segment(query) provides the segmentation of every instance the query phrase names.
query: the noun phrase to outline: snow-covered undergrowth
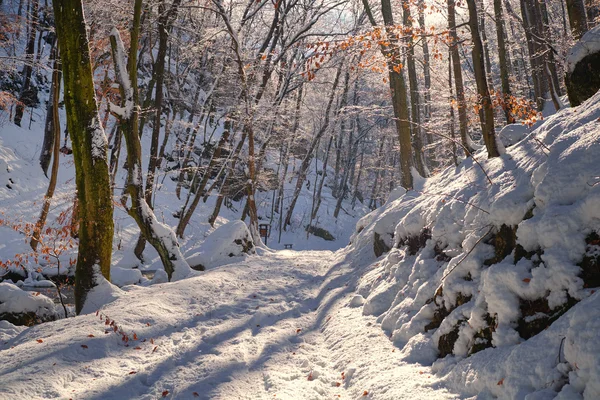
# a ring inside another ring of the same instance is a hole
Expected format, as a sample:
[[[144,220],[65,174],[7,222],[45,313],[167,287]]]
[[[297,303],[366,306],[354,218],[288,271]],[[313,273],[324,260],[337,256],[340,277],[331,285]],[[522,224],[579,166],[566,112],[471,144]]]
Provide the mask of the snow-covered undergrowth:
[[[501,157],[486,160],[483,153],[476,154],[481,166],[468,159],[432,178],[419,183],[414,191],[396,193],[384,206],[361,219],[347,251],[356,265],[370,264],[356,291],[365,298],[362,314],[374,316],[409,361],[430,364],[451,388],[473,394],[486,393],[504,398],[524,398],[527,394],[536,393],[532,398],[551,398],[559,392],[562,398],[600,398],[600,296],[594,288],[600,286],[600,162],[600,93],[578,107],[564,109],[547,119],[522,140],[508,148]]]

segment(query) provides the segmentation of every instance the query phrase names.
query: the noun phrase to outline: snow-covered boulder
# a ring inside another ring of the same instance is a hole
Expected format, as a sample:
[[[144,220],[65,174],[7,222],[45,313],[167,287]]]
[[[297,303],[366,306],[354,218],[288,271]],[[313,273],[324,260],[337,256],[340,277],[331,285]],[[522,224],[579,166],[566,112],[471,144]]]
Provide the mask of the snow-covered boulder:
[[[0,285],[0,320],[4,320],[16,325],[22,325],[31,326],[38,323],[54,320],[57,318],[57,310],[53,301],[49,298],[41,294],[28,292],[21,289],[15,285],[7,282],[2,282]]]
[[[600,88],[600,26],[596,26],[585,34],[572,48],[567,58],[566,64],[566,74],[565,81],[568,95],[571,106],[578,106],[584,101],[593,96]]]
[[[255,247],[251,235],[245,223],[240,220],[235,220],[227,223],[219,227],[198,247],[197,251],[187,258],[188,263],[196,270],[203,270],[228,263],[231,257],[239,257],[248,254],[255,254]]]

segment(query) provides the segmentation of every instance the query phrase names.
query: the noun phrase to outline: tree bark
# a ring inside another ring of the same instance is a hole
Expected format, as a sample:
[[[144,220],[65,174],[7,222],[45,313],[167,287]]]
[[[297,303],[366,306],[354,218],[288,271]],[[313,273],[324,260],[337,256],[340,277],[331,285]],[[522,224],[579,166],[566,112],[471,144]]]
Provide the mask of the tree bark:
[[[456,95],[459,120],[459,125],[461,141],[467,157],[471,156],[473,150],[468,132],[468,123],[467,112],[462,73],[462,69],[458,47],[459,41],[456,29],[455,14],[455,0],[447,0],[448,4],[448,20],[451,44],[450,48],[454,75],[454,82],[456,89]]]
[[[502,5],[502,0],[494,0],[494,4],[495,22],[497,35],[498,49],[499,62],[501,83],[504,112],[507,124],[510,124],[514,122],[514,118],[512,115],[508,102],[510,94],[511,94],[509,80],[509,67],[505,39],[505,35],[503,23],[504,21]]]
[[[390,46],[380,46],[381,53],[386,59],[387,67],[395,120],[400,149],[402,180],[402,186],[407,189],[412,189],[413,185],[412,168],[413,164],[412,159],[411,135],[409,117],[408,101],[406,83],[401,69],[401,53],[399,47],[399,39],[396,32],[390,0],[381,0],[381,10],[386,32],[390,43]],[[372,25],[376,28],[377,24],[374,18],[367,0],[362,0],[365,11]]]
[[[44,201],[39,219],[35,226],[30,245],[33,251],[36,251],[38,245],[40,240],[40,236],[41,232],[44,228],[52,198],[56,187],[59,164],[60,133],[61,134],[59,114],[58,110],[60,91],[60,82],[61,78],[60,65],[55,53],[52,78],[51,95],[49,103],[53,105],[48,108],[51,113],[50,122],[46,124],[46,129],[49,129],[52,134],[51,146],[52,156],[52,166],[49,184],[47,191],[44,197]]]
[[[26,61],[23,70],[23,83],[20,95],[19,101],[16,108],[14,119],[14,124],[20,127],[25,107],[25,102],[32,101],[29,97],[33,94],[30,93],[31,81],[31,77],[33,69],[32,65],[35,60],[35,40],[38,29],[38,12],[39,0],[32,0],[29,20],[29,31],[26,52]]]
[[[76,172],[76,182],[78,202],[78,217],[80,222],[78,255],[75,280],[75,296],[76,312],[80,313],[90,290],[99,283],[100,273],[109,281],[112,250],[113,228],[113,209],[107,159],[107,141],[100,123],[96,101],[86,28],[81,0],[54,1],[55,24],[62,64],[64,80],[64,93],[68,128],[73,146],[73,153]]]
[[[565,0],[567,11],[569,18],[570,26],[573,37],[575,40],[579,40],[588,29],[588,25],[586,13],[585,5],[583,0]]]
[[[411,128],[414,148],[415,166],[420,175],[424,177],[428,176],[425,167],[423,148],[423,143],[421,131],[421,120],[420,115],[421,107],[416,69],[413,35],[408,33],[405,39],[407,50],[407,62],[410,90],[411,116]],[[409,28],[412,33],[412,19],[410,9],[410,2],[407,0],[402,0],[403,16],[403,24],[404,28]]]
[[[157,220],[144,195],[141,159],[142,155],[140,139],[138,133],[139,109],[134,95],[137,91],[137,64],[134,59],[137,52],[137,40],[131,42],[129,63],[127,69],[124,63],[125,52],[118,30],[114,27],[110,36],[117,79],[121,87],[122,101],[124,106],[120,116],[120,122],[127,148],[127,164],[128,168],[127,191],[131,199],[131,207],[124,205],[129,215],[133,217],[139,227],[141,234],[158,252],[169,280],[184,278],[190,272],[190,268],[180,251],[174,232],[167,226]],[[131,36],[137,38],[139,31],[139,16],[141,12],[142,0],[136,0],[135,4],[134,19]],[[124,74],[128,73],[129,77]]]
[[[477,10],[475,0],[467,0],[469,11],[469,23],[473,44],[472,57],[476,83],[479,96],[480,105],[482,109],[480,113],[480,120],[482,128],[482,133],[488,154],[489,159],[500,155],[497,145],[495,136],[493,108],[489,94],[484,62],[483,55],[483,47],[479,33],[479,29],[477,21]]]

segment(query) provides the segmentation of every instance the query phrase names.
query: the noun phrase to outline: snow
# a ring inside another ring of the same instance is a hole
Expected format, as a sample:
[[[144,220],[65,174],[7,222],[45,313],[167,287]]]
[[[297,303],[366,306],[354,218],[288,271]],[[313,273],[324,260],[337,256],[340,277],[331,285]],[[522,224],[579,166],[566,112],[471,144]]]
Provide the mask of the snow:
[[[291,226],[277,240],[277,216],[270,213],[273,190],[255,193],[261,222],[271,222],[273,231],[267,245],[280,250],[286,242],[294,245],[294,250],[339,248],[349,246],[335,253],[328,251],[259,250],[258,254],[242,255],[234,240],[250,236],[244,222],[238,220],[243,201],[224,208],[213,229],[206,223],[216,196],[198,209],[179,245],[171,228],[177,221],[173,216],[185,200],[175,201],[170,179],[157,179],[154,213],[143,210],[176,259],[174,282],[169,283],[155,251],[148,246],[143,263],[133,258],[131,250],[140,231],[123,209],[116,208],[112,284],[96,273],[97,286],[88,294],[82,316],[21,328],[0,320],[0,398],[136,398],[267,399],[373,398],[372,399],[518,398],[518,399],[595,399],[600,397],[600,294],[584,285],[578,264],[585,253],[588,234],[600,231],[599,94],[577,108],[563,110],[530,128],[508,125],[499,134],[507,148],[503,156],[487,161],[483,148],[474,155],[481,165],[469,158],[429,179],[415,177],[415,190],[395,189],[382,207],[362,217],[366,209],[359,204],[355,211],[346,204],[338,220],[331,216],[336,203],[327,184],[323,187],[323,202],[315,224],[332,232],[336,241],[327,242],[313,236],[307,238],[305,228],[312,205],[312,191],[303,186]],[[16,220],[37,216],[39,204],[48,182],[38,170],[35,144],[41,127],[34,120],[32,132],[7,124],[0,140],[0,209]],[[540,321],[543,313],[522,316],[521,302],[545,299],[550,309],[572,300],[579,302],[547,328],[526,340],[518,331],[518,321]],[[525,251],[539,252],[515,262],[513,252],[489,265],[483,263],[496,254],[489,238],[503,225],[516,227],[517,242]],[[22,291],[8,282],[0,283],[0,291],[10,300],[0,304],[10,309],[41,309],[43,312],[56,308],[50,299]],[[63,156],[50,221],[71,205],[74,191],[72,159]],[[1,229],[0,255],[5,259],[27,248],[22,236],[7,229]],[[486,343],[475,335],[488,326],[487,316],[494,318],[490,347],[470,355],[473,344]],[[49,286],[35,270],[50,266],[27,265],[25,282]],[[457,329],[449,354],[442,359],[438,345]],[[375,233],[391,249],[379,257],[374,256]],[[438,326],[425,330],[440,309],[448,313]],[[210,270],[202,273],[192,272],[182,254],[193,265],[200,262]],[[268,153],[265,166],[275,170],[278,155]],[[319,176],[310,168],[307,178],[313,188]],[[286,179],[285,194],[293,193],[295,179]],[[141,271],[155,271],[154,278],[147,280]],[[67,266],[73,251],[60,258]],[[117,187],[126,175],[118,171]],[[290,172],[300,160],[290,160]]]
[[[231,258],[245,256],[243,249],[244,243],[252,242],[251,235],[246,225],[243,221],[237,220],[226,223],[220,226],[207,237],[205,241],[201,243],[194,253],[187,257],[187,262],[192,266],[202,266],[205,268],[210,268],[221,265],[234,262],[239,262],[238,258]],[[248,251],[251,254],[255,253],[255,249],[253,248]]]
[[[113,27],[109,35],[115,39],[115,48],[113,56],[115,65],[117,70],[117,78],[122,88],[124,95],[124,108],[111,103],[110,107],[111,111],[117,113],[121,118],[126,119],[130,118],[132,114],[134,106],[134,93],[127,69],[127,63],[125,59],[125,52],[124,45],[117,27]]]
[[[0,314],[8,313],[19,314],[32,312],[41,317],[48,317],[55,316],[57,313],[55,306],[51,299],[41,294],[36,294],[24,291],[15,285],[7,282],[0,282]]]
[[[467,159],[433,177],[416,181],[416,191],[394,190],[385,204],[357,221],[349,215],[341,223],[345,227],[356,225],[349,246],[336,252],[261,249],[257,254],[241,255],[232,242],[250,236],[244,222],[220,217],[214,230],[190,226],[192,232],[206,234],[204,241],[193,235],[183,244],[190,263],[206,263],[209,271],[187,274],[167,284],[165,271],[158,269],[150,282],[139,275],[141,270],[157,266],[149,263],[135,270],[128,250],[120,251],[113,267],[113,282],[123,286],[121,290],[98,275],[97,286],[88,296],[83,315],[20,329],[2,323],[0,349],[0,398],[24,399],[45,397],[123,399],[186,398],[215,399],[318,399],[329,398],[414,399],[479,398],[534,399],[594,399],[600,397],[600,294],[584,285],[578,264],[584,254],[597,255],[598,249],[585,243],[589,234],[600,230],[599,135],[600,99],[600,93],[576,109],[561,109],[528,132],[523,129],[501,157],[487,160],[483,149],[475,154],[479,162]],[[542,311],[523,316],[522,302],[542,300],[553,310],[569,301],[578,302],[546,328],[526,340],[519,332],[518,321],[541,321]],[[485,265],[496,253],[490,237],[504,225],[515,228],[517,244],[534,253],[515,262],[514,252]],[[116,231],[131,244],[138,232],[118,218]],[[486,339],[475,335],[490,327],[490,347],[470,355],[474,344],[486,344]],[[440,358],[439,344],[455,331],[456,337],[446,357]],[[374,253],[375,233],[391,248],[378,258]],[[153,220],[164,238],[174,239],[168,224]],[[437,326],[426,328],[443,308],[447,313]],[[335,230],[334,221],[325,218],[323,226]],[[257,193],[258,207],[268,196]],[[137,279],[142,285],[127,285]]]
[[[23,326],[16,326],[7,321],[0,320],[0,342],[6,342],[16,336],[20,333],[27,328]]]
[[[215,268],[197,277],[128,291],[98,312],[35,326],[0,344],[0,397],[17,400],[45,397],[103,399],[139,398],[148,399],[161,398],[163,392],[168,391],[167,398],[232,399],[296,399],[359,398],[385,398],[443,399],[456,397],[437,387],[429,368],[404,362],[400,353],[380,331],[372,317],[364,317],[358,308],[347,307],[357,279],[354,268],[330,252],[308,252],[281,251],[266,257],[250,256],[243,262]],[[106,322],[106,317],[117,326],[117,333]],[[127,335],[129,342],[123,342],[123,334]]]
[[[94,282],[95,286],[87,294],[81,314],[86,314],[93,313],[122,296],[123,296],[124,292],[116,286],[107,281],[100,272],[99,266],[95,265]]]
[[[581,39],[572,47],[567,56],[566,63],[566,69],[568,73],[573,73],[577,63],[582,60],[588,55],[596,53],[600,51],[600,26],[596,26],[585,33]]]
[[[122,267],[112,266],[111,271],[110,277],[113,284],[119,287],[134,284],[138,284],[142,279],[142,274],[139,269],[121,268]]]
[[[432,365],[444,386],[468,396],[480,395],[504,398],[552,398],[560,392],[564,398],[598,398],[596,382],[600,382],[597,321],[598,293],[584,285],[578,264],[586,252],[586,236],[600,230],[600,165],[596,162],[600,149],[598,119],[600,115],[600,93],[577,108],[564,109],[540,123],[529,133],[509,125],[505,130],[520,131],[503,156],[488,160],[477,153],[481,168],[469,159],[425,181],[420,187],[388,202],[359,221],[347,254],[363,255],[352,263],[358,267],[367,263],[371,265],[358,284],[357,293],[364,297],[363,315],[374,316],[381,327],[412,361],[422,355],[422,361]],[[545,330],[528,340],[520,336],[517,324],[520,318],[529,323],[547,315],[538,312],[530,316],[522,315],[522,302],[545,299],[550,310],[555,310],[571,300],[579,303]],[[514,252],[488,266],[483,263],[495,256],[489,237],[504,225],[516,228],[516,241],[524,250],[541,253],[515,262]],[[473,344],[487,342],[475,334],[488,327],[486,315],[494,317],[490,348],[469,356]],[[439,342],[456,328],[457,335],[448,357],[436,361]],[[373,255],[374,233],[384,237],[391,250],[377,261]],[[424,332],[439,307],[446,310],[447,315],[439,326]],[[424,238],[414,251],[406,244]],[[562,338],[566,338],[563,353],[558,357]],[[458,298],[467,299],[458,306]],[[491,179],[489,184],[482,168]]]

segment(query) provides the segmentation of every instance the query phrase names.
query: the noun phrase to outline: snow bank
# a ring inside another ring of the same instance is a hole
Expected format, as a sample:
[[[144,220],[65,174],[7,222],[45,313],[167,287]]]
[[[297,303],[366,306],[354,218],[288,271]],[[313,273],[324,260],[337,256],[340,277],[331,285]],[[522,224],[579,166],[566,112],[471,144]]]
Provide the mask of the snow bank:
[[[138,269],[134,269],[124,268],[113,266],[110,273],[111,282],[119,287],[134,284],[138,284],[142,279],[142,272]]]
[[[254,245],[252,241],[250,233],[245,223],[240,220],[236,220],[227,223],[219,227],[202,242],[195,252],[187,258],[188,263],[196,269],[202,269],[209,268],[233,262],[230,257],[238,257],[255,253]]]
[[[96,286],[88,293],[81,311],[81,314],[87,314],[94,313],[106,305],[122,297],[126,293],[105,279],[103,275],[99,272],[99,267],[95,266],[96,272],[95,270],[94,278]]]
[[[512,128],[515,141],[502,157],[486,160],[483,151],[476,154],[481,166],[469,159],[422,183],[419,188],[399,196],[360,220],[347,253],[356,265],[371,264],[357,287],[358,294],[364,297],[363,314],[374,316],[408,360],[420,359],[419,354],[437,353],[436,370],[458,389],[465,386],[472,395],[482,392],[505,398],[522,398],[529,393],[547,394],[576,393],[587,398],[597,398],[600,379],[600,354],[597,345],[600,341],[596,312],[600,301],[592,288],[600,286],[600,164],[596,161],[600,153],[600,93],[577,108],[565,109],[547,119],[529,134]],[[562,337],[566,337],[560,361],[558,357]],[[375,262],[383,247],[387,253]]]
[[[35,323],[37,320],[42,321],[52,320],[56,318],[57,312],[56,308],[52,300],[45,296],[39,293],[26,292],[15,285],[7,282],[0,282],[0,319],[9,321],[16,324],[22,325],[26,324],[29,325]]]

